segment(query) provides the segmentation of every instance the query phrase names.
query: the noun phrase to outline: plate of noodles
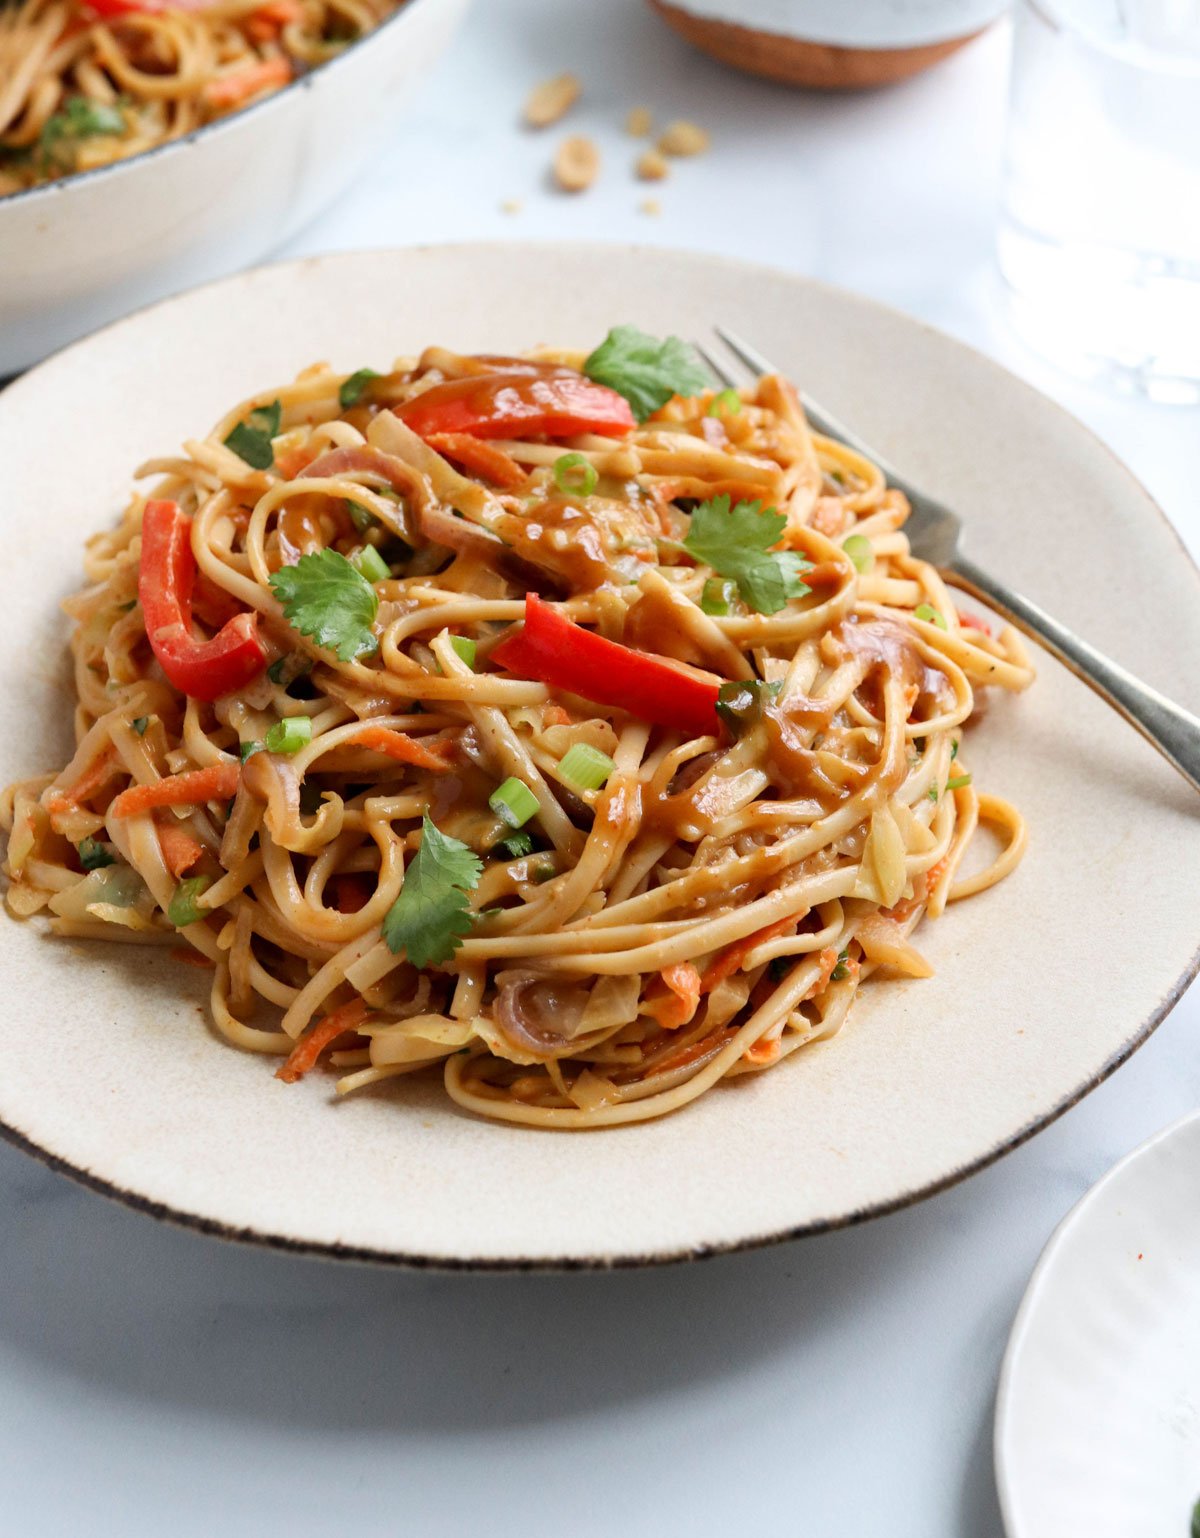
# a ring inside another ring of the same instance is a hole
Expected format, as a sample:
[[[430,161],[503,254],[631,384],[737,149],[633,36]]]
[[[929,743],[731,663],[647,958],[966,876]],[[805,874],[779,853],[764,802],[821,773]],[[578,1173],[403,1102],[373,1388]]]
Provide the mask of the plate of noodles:
[[[353,254],[259,270],[156,306],[64,351],[0,396],[0,437],[11,579],[2,625],[7,914],[3,916],[0,1117],[10,1137],[101,1190],[210,1231],[336,1255],[462,1266],[608,1265],[697,1256],[857,1221],[933,1192],[1010,1149],[1099,1083],[1163,1017],[1197,967],[1192,887],[1200,830],[1186,787],[1080,684],[908,553],[905,501],[869,462],[808,429],[794,387],[801,384],[964,514],[970,551],[1185,704],[1197,704],[1198,575],[1144,490],[1080,425],[991,363],[914,321],[807,280],[713,258],[615,247],[512,245]],[[721,389],[691,348],[717,318],[767,345],[782,373]],[[152,394],[140,386],[152,353],[189,358]]]
[[[85,331],[173,290],[242,267],[286,239],[346,185],[380,144],[454,34],[468,0],[8,0],[0,6],[0,369],[0,376],[17,371]]]

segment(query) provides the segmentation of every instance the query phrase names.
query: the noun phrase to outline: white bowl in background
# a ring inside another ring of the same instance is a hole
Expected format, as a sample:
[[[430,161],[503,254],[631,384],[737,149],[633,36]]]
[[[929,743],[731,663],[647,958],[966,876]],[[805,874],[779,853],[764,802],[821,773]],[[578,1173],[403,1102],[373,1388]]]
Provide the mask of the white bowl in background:
[[[929,67],[957,49],[1006,10],[1009,0],[650,0],[654,8],[682,37],[725,64],[784,83],[811,88],[840,90],[872,87],[899,80]]]
[[[88,331],[172,292],[239,269],[288,239],[350,182],[452,38],[470,0],[411,0],[348,50],[275,94],[179,139],[123,161],[0,198],[0,376],[17,372]]]
[[[928,46],[968,36],[995,20],[1008,6],[1008,0],[746,0],[744,0],[674,0],[681,8],[700,18],[726,22],[803,41],[847,48],[892,49]]]

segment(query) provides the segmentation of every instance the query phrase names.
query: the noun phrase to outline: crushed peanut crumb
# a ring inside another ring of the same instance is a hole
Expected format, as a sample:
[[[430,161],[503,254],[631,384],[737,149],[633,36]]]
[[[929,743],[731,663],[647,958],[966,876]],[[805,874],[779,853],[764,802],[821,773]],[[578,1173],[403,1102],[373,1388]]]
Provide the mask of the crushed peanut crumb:
[[[677,120],[669,125],[658,140],[658,148],[661,153],[671,156],[682,157],[700,154],[709,148],[710,138],[707,132],[694,123],[686,120]]]
[[[656,198],[646,198],[641,201],[638,206],[639,212],[646,215],[653,216],[657,216],[661,214],[661,204]]]
[[[514,215],[521,211],[522,205],[519,199],[511,198],[501,201],[500,208],[505,214]]]
[[[630,136],[641,138],[649,135],[653,127],[653,116],[651,110],[645,106],[636,106],[631,108],[626,118],[625,129]]]
[[[589,137],[577,135],[563,140],[556,152],[553,165],[554,175],[558,185],[563,191],[576,192],[584,190],[592,184],[599,172],[600,158],[598,148]]]
[[[572,73],[565,73],[539,83],[532,91],[526,100],[523,112],[524,121],[531,127],[542,128],[558,122],[566,113],[578,98],[582,89],[580,79]]]
[[[638,158],[635,164],[636,175],[639,179],[647,181],[659,181],[665,179],[669,173],[669,164],[665,157],[655,149],[649,149],[642,153]]]

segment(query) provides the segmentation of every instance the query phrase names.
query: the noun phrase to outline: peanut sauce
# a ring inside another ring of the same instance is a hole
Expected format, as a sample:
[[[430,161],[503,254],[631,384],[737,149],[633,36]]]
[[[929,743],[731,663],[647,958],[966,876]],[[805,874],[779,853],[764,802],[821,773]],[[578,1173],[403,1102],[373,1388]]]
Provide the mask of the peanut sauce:
[[[575,592],[592,591],[613,580],[613,564],[622,556],[634,561],[654,559],[654,534],[638,511],[623,504],[595,496],[581,499],[552,496],[531,503],[526,514],[509,514],[496,521],[496,529],[515,552],[539,568],[553,571]]]

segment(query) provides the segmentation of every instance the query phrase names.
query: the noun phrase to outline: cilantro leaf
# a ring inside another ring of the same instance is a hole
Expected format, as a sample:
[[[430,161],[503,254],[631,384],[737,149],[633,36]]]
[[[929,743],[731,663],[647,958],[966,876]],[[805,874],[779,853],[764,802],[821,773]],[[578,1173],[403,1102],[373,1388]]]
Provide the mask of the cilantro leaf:
[[[698,561],[711,567],[719,576],[734,579],[747,606],[766,616],[780,611],[790,599],[804,596],[811,590],[799,576],[813,564],[794,552],[772,550],[786,527],[786,517],[772,508],[763,510],[760,501],[740,501],[731,507],[728,494],[697,504],[692,514],[689,532],[682,547]]]
[[[418,968],[449,961],[474,923],[466,897],[479,881],[483,868],[482,861],[462,842],[442,834],[425,813],[421,845],[406,870],[400,894],[383,921],[382,935],[391,952],[405,951],[408,961]]]
[[[586,358],[583,371],[590,378],[616,391],[628,400],[638,420],[643,421],[675,395],[690,397],[710,387],[710,379],[695,351],[678,337],[671,336],[661,341],[627,325],[612,328],[605,340]]]
[[[245,421],[237,423],[224,440],[225,444],[254,469],[267,470],[274,466],[273,438],[278,435],[281,421],[281,403],[278,399],[269,406],[256,408],[250,411]]]
[[[271,589],[283,606],[284,616],[299,632],[312,638],[319,645],[334,651],[341,661],[350,661],[378,650],[378,641],[371,629],[380,601],[371,583],[341,554],[328,548],[302,556],[296,564],[283,567],[270,577]]]
[[[346,378],[339,388],[339,404],[343,410],[348,410],[357,405],[371,380],[379,377],[378,372],[365,366]]]

